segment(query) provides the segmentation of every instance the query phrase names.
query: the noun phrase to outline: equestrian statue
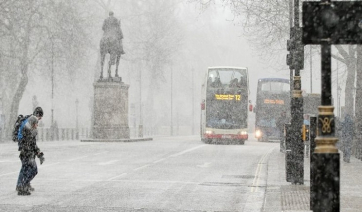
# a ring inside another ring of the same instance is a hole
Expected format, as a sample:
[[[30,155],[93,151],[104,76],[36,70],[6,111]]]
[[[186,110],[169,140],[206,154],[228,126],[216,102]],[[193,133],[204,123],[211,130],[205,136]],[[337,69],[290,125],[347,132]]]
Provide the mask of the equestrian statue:
[[[105,59],[106,53],[110,54],[110,57],[108,69],[108,76],[110,80],[111,78],[111,66],[116,64],[116,66],[115,77],[119,77],[118,74],[118,68],[120,60],[122,54],[125,54],[122,43],[123,35],[120,25],[120,21],[116,18],[114,17],[114,13],[111,11],[108,18],[104,20],[103,24],[102,29],[104,32],[103,36],[100,42],[101,65],[101,71],[100,80],[104,79],[103,78],[103,67]]]

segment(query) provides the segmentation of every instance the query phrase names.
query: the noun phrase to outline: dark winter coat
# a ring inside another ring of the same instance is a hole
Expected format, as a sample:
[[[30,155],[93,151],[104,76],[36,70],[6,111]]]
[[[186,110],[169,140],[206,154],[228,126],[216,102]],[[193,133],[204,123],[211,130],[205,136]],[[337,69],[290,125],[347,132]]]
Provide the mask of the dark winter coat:
[[[32,117],[29,117],[27,122],[24,127],[22,131],[23,137],[19,142],[19,146],[20,156],[18,156],[22,159],[28,159],[33,158],[40,153],[40,150],[37,145],[36,142],[37,129],[32,127],[35,123],[36,125],[38,121],[35,116],[30,116]]]

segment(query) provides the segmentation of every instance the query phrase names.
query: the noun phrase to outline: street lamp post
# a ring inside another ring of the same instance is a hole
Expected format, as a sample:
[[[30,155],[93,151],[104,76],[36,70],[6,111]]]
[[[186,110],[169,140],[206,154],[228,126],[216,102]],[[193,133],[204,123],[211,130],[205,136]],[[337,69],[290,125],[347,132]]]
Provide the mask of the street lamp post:
[[[143,125],[142,108],[142,69],[140,69],[139,80],[139,103],[140,107],[139,105],[140,115],[139,126],[138,133],[138,137],[141,138],[143,137]]]
[[[3,129],[4,131],[3,126],[5,124],[3,124],[5,120],[4,121],[3,112],[3,104],[2,97],[0,97],[0,142],[2,142],[2,139]]]
[[[337,102],[337,115],[340,119],[341,117],[340,100],[341,92],[342,90],[340,86],[338,84],[337,93],[337,99],[338,97]]]
[[[79,133],[78,118],[78,107],[79,101],[77,98],[75,102],[76,106],[76,139],[79,139]]]
[[[53,126],[54,122],[54,44],[52,40],[52,46],[51,51],[52,49],[51,62],[51,100],[52,98],[51,107],[51,126]]]
[[[172,137],[173,135],[173,71],[171,66],[171,112],[170,110],[171,114],[170,127],[170,133]]]
[[[355,116],[356,112],[356,86],[354,86],[353,89],[353,116]]]
[[[195,93],[194,90],[194,70],[192,67],[192,86],[191,84],[192,88],[192,135],[193,135],[196,133],[194,132],[195,128],[195,113],[194,108],[195,110],[194,98],[195,100],[194,93]]]

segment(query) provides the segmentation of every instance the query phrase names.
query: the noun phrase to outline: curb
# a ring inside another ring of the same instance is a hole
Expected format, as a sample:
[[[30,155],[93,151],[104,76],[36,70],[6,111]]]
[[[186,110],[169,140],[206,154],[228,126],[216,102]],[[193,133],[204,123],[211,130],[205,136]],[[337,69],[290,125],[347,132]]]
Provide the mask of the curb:
[[[134,139],[89,139],[79,140],[82,142],[130,142],[147,141],[151,141],[154,139],[152,138],[136,138]]]

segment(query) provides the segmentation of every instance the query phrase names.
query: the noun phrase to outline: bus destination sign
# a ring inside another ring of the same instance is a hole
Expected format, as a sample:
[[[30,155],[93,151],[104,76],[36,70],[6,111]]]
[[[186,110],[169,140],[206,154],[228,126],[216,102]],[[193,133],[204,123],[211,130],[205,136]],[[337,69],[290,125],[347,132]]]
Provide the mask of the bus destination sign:
[[[218,100],[233,100],[240,101],[241,99],[241,95],[237,95],[225,94],[215,94],[215,99]]]
[[[264,99],[264,103],[267,104],[279,104],[284,105],[284,100],[280,100],[276,99],[277,100],[271,99]]]

